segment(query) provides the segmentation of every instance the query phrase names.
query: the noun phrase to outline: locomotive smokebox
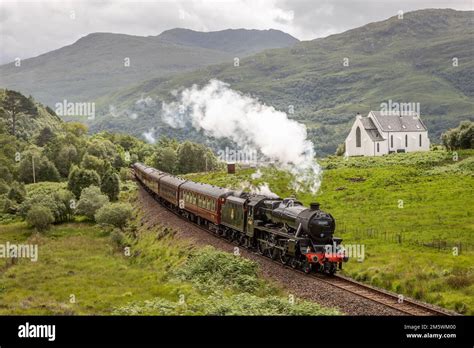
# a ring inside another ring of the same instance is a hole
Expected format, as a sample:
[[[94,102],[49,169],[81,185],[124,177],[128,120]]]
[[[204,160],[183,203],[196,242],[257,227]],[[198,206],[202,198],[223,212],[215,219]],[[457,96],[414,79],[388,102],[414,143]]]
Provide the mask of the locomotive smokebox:
[[[312,202],[314,203],[310,203],[310,209],[313,210],[320,210],[320,203],[316,202]]]

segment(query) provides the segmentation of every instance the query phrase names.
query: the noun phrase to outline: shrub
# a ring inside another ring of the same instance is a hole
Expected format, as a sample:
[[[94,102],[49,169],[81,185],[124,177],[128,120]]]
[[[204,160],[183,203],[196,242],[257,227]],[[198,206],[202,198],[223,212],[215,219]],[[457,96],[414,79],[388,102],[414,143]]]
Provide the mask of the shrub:
[[[342,156],[344,155],[346,151],[345,147],[345,143],[340,143],[342,144],[339,144],[336,150],[335,155],[338,156]]]
[[[44,181],[59,181],[60,175],[53,162],[52,162],[45,156],[41,156],[34,154],[24,156],[20,163],[19,168],[19,178],[21,182],[28,183]],[[34,157],[34,178],[33,175],[33,166],[32,157]]]
[[[96,171],[92,170],[83,169],[76,166],[74,166],[70,172],[68,180],[68,189],[78,198],[79,198],[83,189],[88,187],[92,185],[95,186],[100,186],[100,178]]]
[[[102,178],[101,183],[101,191],[107,195],[109,197],[110,201],[117,201],[119,196],[120,190],[120,181],[119,177],[115,172],[113,169],[109,169],[104,175]]]
[[[118,248],[122,247],[124,245],[125,239],[126,241],[125,234],[120,230],[115,230],[110,234],[110,238],[113,244]]]
[[[33,193],[20,205],[19,212],[20,216],[26,217],[31,208],[36,205],[40,205],[48,208],[53,215],[55,223],[70,221],[74,214],[74,208],[70,201],[74,199],[74,196],[69,190],[61,189],[52,193],[46,193],[41,190],[38,190]]]
[[[97,211],[103,206],[109,202],[109,200],[107,196],[101,193],[100,189],[96,186],[89,186],[91,187],[84,188],[81,193],[80,198],[77,205],[77,213],[85,216],[94,221],[94,216]]]
[[[199,286],[207,290],[210,290],[218,288],[227,287],[237,290],[252,292],[256,290],[260,286],[257,276],[257,264],[241,257],[237,257],[229,253],[221,252],[209,247],[197,251],[189,260],[184,268],[178,272],[178,276],[187,280],[191,280]]]
[[[443,133],[441,137],[444,145],[450,150],[459,149],[469,149],[474,148],[474,122],[468,121],[462,121],[458,127],[453,129],[448,130],[447,132]]]
[[[12,175],[10,170],[7,166],[1,165],[0,166],[0,178],[1,178],[6,182],[8,183],[12,181],[13,179],[13,175]]]
[[[99,209],[95,215],[95,218],[98,223],[104,224],[108,224],[112,225],[121,229],[126,226],[127,222],[131,217],[132,213],[132,208],[130,204],[124,203],[110,203],[106,204]]]
[[[50,225],[54,222],[54,217],[51,211],[46,207],[42,205],[37,204],[37,205],[32,206],[27,215],[26,218],[27,223],[41,232],[42,231],[49,229]]]
[[[23,202],[26,196],[26,191],[23,185],[15,181],[11,184],[10,189],[7,196],[9,199],[15,202],[19,203]]]
[[[130,169],[128,168],[121,168],[119,172],[120,180],[122,181],[126,181],[131,179],[130,174]]]
[[[84,169],[92,170],[96,171],[99,175],[104,175],[105,172],[111,167],[109,162],[105,160],[92,155],[86,154],[85,154],[83,158],[81,163],[81,167]]]
[[[0,195],[7,194],[9,192],[10,188],[6,182],[2,179],[0,179]]]
[[[459,289],[470,286],[473,283],[471,278],[467,275],[453,275],[446,279],[446,283],[452,288],[455,289]]]
[[[14,202],[6,197],[6,195],[1,195],[0,198],[0,213],[2,213],[15,214],[17,210],[18,207],[17,206]]]

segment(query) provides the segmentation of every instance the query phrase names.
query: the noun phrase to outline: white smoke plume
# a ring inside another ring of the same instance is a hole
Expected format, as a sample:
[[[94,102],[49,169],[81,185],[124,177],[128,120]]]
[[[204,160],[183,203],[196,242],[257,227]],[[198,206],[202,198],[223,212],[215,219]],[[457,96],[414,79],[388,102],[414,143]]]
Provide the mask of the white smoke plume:
[[[266,183],[261,184],[257,187],[253,186],[250,187],[250,192],[253,193],[257,194],[264,195],[271,198],[279,198],[279,196],[270,190],[268,183],[264,182]]]
[[[207,136],[230,139],[242,147],[252,147],[258,149],[267,160],[275,161],[279,168],[287,169],[294,175],[295,179],[292,185],[295,190],[308,189],[315,194],[320,185],[320,166],[315,162],[313,144],[307,138],[306,126],[288,118],[287,114],[261,103],[256,99],[242,94],[231,89],[228,84],[218,80],[211,80],[208,84],[201,88],[195,85],[176,94],[178,100],[169,104],[163,103],[162,112],[162,119],[173,127],[182,127],[189,124],[197,130],[202,130]]]
[[[154,144],[156,141],[156,139],[154,135],[155,131],[154,129],[149,130],[151,131],[143,132],[142,135],[148,143]]]

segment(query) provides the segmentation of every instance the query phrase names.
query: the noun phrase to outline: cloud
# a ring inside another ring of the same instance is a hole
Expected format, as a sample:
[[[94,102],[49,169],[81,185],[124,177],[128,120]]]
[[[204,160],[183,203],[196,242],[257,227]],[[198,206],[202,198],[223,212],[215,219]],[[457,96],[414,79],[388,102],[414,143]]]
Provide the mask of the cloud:
[[[363,1],[351,0],[330,1],[324,0],[217,0],[213,1],[193,0],[171,1],[99,1],[95,0],[33,1],[5,1],[0,2],[0,63],[10,62],[18,57],[23,59],[41,54],[71,44],[91,32],[110,32],[144,36],[157,35],[166,30],[177,27],[187,28],[202,31],[213,31],[231,28],[264,29],[274,28],[284,31],[300,39],[307,40],[336,33],[395,15],[399,9],[406,11],[424,8],[452,8],[466,10],[472,9],[471,0],[430,0],[411,1],[367,0]]]

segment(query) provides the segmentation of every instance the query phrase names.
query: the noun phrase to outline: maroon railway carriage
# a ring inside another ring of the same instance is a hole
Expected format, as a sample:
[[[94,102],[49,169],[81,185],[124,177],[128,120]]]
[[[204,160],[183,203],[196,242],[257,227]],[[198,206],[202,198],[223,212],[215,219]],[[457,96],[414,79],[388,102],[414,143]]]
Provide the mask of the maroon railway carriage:
[[[177,177],[171,175],[165,174],[159,178],[159,191],[158,196],[164,200],[170,203],[175,207],[179,207],[179,189],[181,185],[187,181],[187,180]]]
[[[217,225],[221,224],[221,207],[227,197],[233,193],[233,191],[207,184],[197,183],[191,181],[187,181],[180,186],[180,208],[185,210],[200,218]]]
[[[154,168],[148,167],[140,163],[136,163],[133,167],[135,175],[141,182],[145,184],[148,189],[157,195],[159,192],[159,178],[166,174]]]

